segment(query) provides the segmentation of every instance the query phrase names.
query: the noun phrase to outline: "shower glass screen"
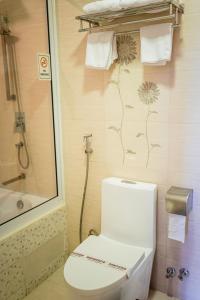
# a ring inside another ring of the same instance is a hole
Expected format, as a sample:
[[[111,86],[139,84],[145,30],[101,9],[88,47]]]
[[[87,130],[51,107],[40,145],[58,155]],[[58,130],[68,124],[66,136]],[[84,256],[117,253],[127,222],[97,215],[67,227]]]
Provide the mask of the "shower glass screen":
[[[52,88],[48,23],[47,2],[43,0],[1,0],[0,3],[0,223],[1,225],[18,216],[52,199],[57,196],[56,156],[55,149]]]

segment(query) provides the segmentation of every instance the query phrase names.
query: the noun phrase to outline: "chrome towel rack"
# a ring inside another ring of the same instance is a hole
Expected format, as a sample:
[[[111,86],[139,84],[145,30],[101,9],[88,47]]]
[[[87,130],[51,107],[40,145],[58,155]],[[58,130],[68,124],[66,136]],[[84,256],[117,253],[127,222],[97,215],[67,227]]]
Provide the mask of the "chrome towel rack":
[[[78,16],[76,18],[80,23],[79,32],[95,32],[101,30],[112,30],[119,28],[121,31],[121,26],[130,25],[134,25],[138,27],[135,29],[130,31],[116,32],[116,34],[121,34],[127,32],[140,32],[140,27],[145,24],[154,23],[159,23],[167,21],[171,21],[175,28],[180,26],[180,17],[184,12],[184,5],[179,3],[177,0],[164,0],[157,3],[150,4],[143,6],[116,11],[110,11],[102,13],[90,14]]]

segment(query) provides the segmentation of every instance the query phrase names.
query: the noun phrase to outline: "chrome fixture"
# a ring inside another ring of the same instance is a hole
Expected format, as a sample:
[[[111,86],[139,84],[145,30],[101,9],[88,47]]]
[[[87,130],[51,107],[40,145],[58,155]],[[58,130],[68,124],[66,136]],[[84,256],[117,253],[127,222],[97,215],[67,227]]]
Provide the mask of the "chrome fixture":
[[[24,208],[24,204],[23,200],[18,200],[17,203],[17,208],[20,209],[20,210]]]
[[[93,152],[93,150],[91,147],[91,142],[92,134],[88,134],[83,137],[83,141],[85,142],[85,146],[86,162],[86,169],[85,180],[83,192],[81,207],[80,217],[79,230],[79,239],[81,243],[82,241],[82,233],[83,221],[83,217],[85,202],[87,187],[88,182],[89,168],[89,160],[90,156]]]
[[[8,23],[8,18],[6,16],[0,15],[0,34],[3,35],[5,34],[9,34],[10,30],[9,32]]]
[[[93,149],[91,147],[91,142],[92,134],[88,134],[90,135],[86,135],[84,136],[85,146],[85,153],[88,154],[89,154],[93,153]]]
[[[23,112],[16,112],[15,115],[15,132],[22,133],[24,133],[26,128],[25,125],[25,113]]]
[[[1,184],[5,186],[20,180],[24,180],[26,177],[27,176],[23,173],[19,174],[21,175],[15,177],[3,182],[3,183]]]
[[[182,268],[179,270],[179,274],[178,277],[180,281],[182,281],[187,278],[188,278],[190,274],[188,270],[186,268]]]
[[[166,201],[166,209],[168,213],[180,215],[184,216],[188,216],[191,211],[193,207],[193,189],[179,187],[173,186],[167,191],[165,199]]]
[[[0,34],[2,37],[2,47],[3,59],[5,78],[6,92],[7,100],[16,100],[16,95],[13,80],[14,71],[13,60],[13,55],[11,55],[12,39],[11,35],[10,37],[10,32],[8,28],[8,24],[7,22],[5,26],[5,21],[3,24],[1,21],[0,30]],[[5,17],[0,17],[3,18]]]
[[[16,148],[19,149],[17,148],[22,148],[24,145],[22,141],[18,142],[20,143],[15,144]]]
[[[100,30],[111,29],[117,29],[122,26],[127,25],[137,25],[138,28],[130,31],[125,30],[122,32],[116,32],[116,34],[129,33],[135,33],[140,32],[140,28],[144,24],[161,22],[167,20],[171,21],[175,28],[180,26],[179,16],[184,13],[184,5],[175,0],[165,0],[167,1],[162,1],[138,7],[126,9],[115,11],[110,11],[92,14],[87,14],[75,17],[77,18],[75,19],[80,21],[80,27],[79,32],[83,32],[87,31],[92,32]],[[148,15],[153,13],[154,17],[149,18]],[[160,10],[166,14],[164,15],[160,15]]]
[[[173,267],[167,267],[166,271],[166,275],[164,276],[168,279],[173,278],[176,276],[176,269]]]
[[[92,229],[90,229],[88,235],[88,236],[93,235],[98,236],[99,235],[96,230]]]

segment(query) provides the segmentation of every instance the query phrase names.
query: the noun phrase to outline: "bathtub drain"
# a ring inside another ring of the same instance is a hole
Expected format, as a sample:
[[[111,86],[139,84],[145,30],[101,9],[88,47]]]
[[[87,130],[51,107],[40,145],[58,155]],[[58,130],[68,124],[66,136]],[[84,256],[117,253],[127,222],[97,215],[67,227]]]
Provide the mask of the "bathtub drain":
[[[18,200],[17,203],[17,208],[19,209],[23,209],[24,208],[24,204],[22,200]]]

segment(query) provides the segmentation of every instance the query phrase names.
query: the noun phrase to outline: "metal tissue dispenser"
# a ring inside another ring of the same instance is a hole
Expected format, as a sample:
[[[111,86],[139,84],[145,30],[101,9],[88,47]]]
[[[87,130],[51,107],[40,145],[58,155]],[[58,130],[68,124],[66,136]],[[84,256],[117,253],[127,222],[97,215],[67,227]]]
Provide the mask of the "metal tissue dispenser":
[[[191,210],[192,210],[193,202],[193,189],[184,188],[172,186],[167,192],[166,195],[166,208],[168,213],[180,215],[184,216],[188,216]]]

